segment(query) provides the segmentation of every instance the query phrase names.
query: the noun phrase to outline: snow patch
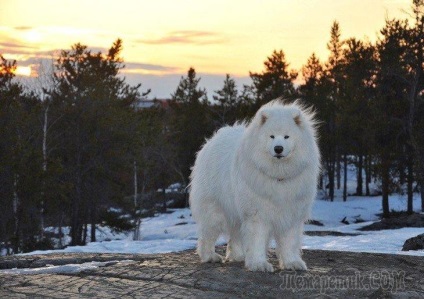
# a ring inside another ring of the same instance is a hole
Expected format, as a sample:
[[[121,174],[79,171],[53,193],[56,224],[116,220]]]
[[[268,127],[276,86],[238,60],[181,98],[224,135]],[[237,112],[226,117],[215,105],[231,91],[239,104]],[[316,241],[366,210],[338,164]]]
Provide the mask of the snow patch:
[[[34,268],[22,268],[20,269],[16,268],[4,270],[0,270],[0,274],[12,274],[16,275],[27,274],[31,275],[36,274],[73,274],[88,270],[92,270],[112,264],[125,264],[132,263],[135,261],[129,260],[125,260],[121,261],[117,261],[99,262],[92,261],[94,262],[88,262],[81,264],[70,264],[57,266],[51,265],[47,265],[46,267]]]
[[[344,233],[355,233],[360,235],[352,236],[304,236],[303,249],[331,250],[342,251],[403,254],[408,255],[424,256],[424,250],[405,252],[401,251],[403,244],[407,239],[423,232],[424,228],[409,228],[375,231],[358,231],[357,229],[378,220],[377,214],[381,213],[381,197],[348,197],[348,201],[344,202],[339,199],[333,202],[319,200],[315,201],[312,213],[312,219],[320,221],[325,226],[305,225],[305,231],[334,231]],[[176,252],[195,248],[197,240],[197,228],[189,209],[172,209],[170,214],[162,214],[142,220],[141,227],[142,241],[133,241],[131,233],[120,235],[121,240],[106,241],[108,237],[107,229],[102,236],[103,241],[89,243],[85,246],[70,246],[62,250],[35,251],[27,254],[41,254],[65,252],[111,253],[143,254]],[[391,210],[404,210],[406,206],[406,197],[397,195],[393,195],[389,197]],[[226,244],[227,236],[222,236],[216,244],[221,245]],[[414,200],[414,206],[418,207],[420,202],[418,193]],[[348,225],[341,223],[344,218],[348,221]],[[366,222],[354,223],[359,218]],[[108,239],[117,239],[116,235]],[[271,242],[271,246],[276,245]]]

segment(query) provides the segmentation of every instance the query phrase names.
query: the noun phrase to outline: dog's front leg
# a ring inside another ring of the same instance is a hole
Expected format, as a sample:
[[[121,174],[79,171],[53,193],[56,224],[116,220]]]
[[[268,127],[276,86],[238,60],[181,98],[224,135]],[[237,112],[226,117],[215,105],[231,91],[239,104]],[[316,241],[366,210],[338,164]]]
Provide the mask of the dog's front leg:
[[[301,257],[301,253],[303,230],[303,224],[299,224],[295,225],[288,230],[281,230],[275,237],[277,245],[276,252],[279,262],[281,269],[296,270],[307,270],[307,266]]]
[[[243,220],[241,229],[242,231],[242,238],[245,255],[245,265],[248,270],[253,271],[272,272],[274,271],[273,267],[267,260],[267,249],[269,240],[270,230],[264,223],[260,218],[256,216],[247,217]]]

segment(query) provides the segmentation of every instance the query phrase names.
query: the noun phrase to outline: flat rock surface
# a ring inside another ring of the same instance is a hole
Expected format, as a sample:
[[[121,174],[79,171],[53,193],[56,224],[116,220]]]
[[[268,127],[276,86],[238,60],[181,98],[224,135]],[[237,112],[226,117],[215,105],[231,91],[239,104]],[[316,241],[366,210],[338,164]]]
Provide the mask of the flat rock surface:
[[[193,250],[178,253],[147,255],[115,254],[60,254],[0,257],[0,269],[23,268],[36,268],[52,265],[80,264],[93,261],[106,262],[101,267],[76,273],[28,274],[8,274],[0,270],[0,298],[183,298],[191,297],[208,298],[380,298],[424,298],[424,257],[378,254],[304,250],[304,258],[309,268],[307,272],[297,271],[278,270],[274,273],[258,273],[245,270],[242,263],[202,264]],[[270,260],[276,269],[278,264],[275,256],[271,251]],[[217,250],[222,252],[223,248]]]
[[[406,227],[424,227],[424,214],[418,213],[409,214],[405,212],[400,212],[388,218],[384,218],[379,221],[373,223],[369,225],[362,227],[357,230],[362,231],[371,231],[389,229],[396,229]]]

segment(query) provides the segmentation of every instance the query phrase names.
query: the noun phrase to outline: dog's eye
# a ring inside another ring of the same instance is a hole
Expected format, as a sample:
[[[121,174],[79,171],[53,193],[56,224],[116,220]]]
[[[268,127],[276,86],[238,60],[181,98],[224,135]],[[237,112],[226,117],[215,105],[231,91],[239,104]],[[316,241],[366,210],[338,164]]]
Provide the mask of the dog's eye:
[[[276,137],[273,135],[271,135],[270,138],[274,139]]]
[[[285,134],[284,139],[288,139],[289,137],[290,136],[286,135]]]

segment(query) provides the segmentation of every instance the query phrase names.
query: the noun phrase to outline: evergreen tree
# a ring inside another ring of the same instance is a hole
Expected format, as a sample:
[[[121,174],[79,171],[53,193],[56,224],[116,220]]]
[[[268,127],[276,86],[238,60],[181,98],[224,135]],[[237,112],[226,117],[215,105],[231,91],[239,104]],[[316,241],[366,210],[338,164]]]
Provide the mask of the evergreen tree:
[[[369,156],[373,147],[372,141],[373,139],[372,132],[373,126],[371,125],[372,115],[370,104],[374,96],[373,79],[375,67],[375,50],[372,45],[353,38],[345,42],[346,47],[343,52],[344,62],[343,69],[344,78],[338,105],[339,107],[339,146],[345,158],[348,153],[357,157],[357,182],[356,195],[363,195],[363,182],[364,156]],[[349,135],[349,138],[344,137]],[[367,189],[369,194],[369,187]]]
[[[122,60],[119,56],[122,49],[122,42],[118,39],[106,53],[92,53],[85,45],[75,44],[70,51],[63,51],[57,61],[55,76],[55,89],[51,91],[52,97],[52,112],[63,115],[55,127],[62,135],[54,155],[59,159],[64,171],[61,179],[69,184],[69,212],[70,216],[72,245],[85,244],[87,236],[87,224],[91,222],[91,240],[95,242],[95,229],[98,218],[98,210],[102,205],[113,197],[118,195],[122,184],[120,174],[124,169],[130,168],[133,164],[127,144],[131,146],[132,133],[129,129],[133,119],[134,103],[140,96],[138,89],[141,85],[129,86],[119,75],[119,71],[124,67]]]
[[[406,82],[398,79],[406,74],[402,67],[401,58],[404,52],[403,42],[401,42],[402,36],[403,21],[395,20],[387,20],[385,27],[381,30],[382,36],[381,40],[377,43],[378,57],[377,73],[376,78],[377,94],[376,99],[373,104],[375,110],[380,112],[374,117],[375,136],[379,160],[378,169],[382,182],[382,197],[383,213],[384,217],[388,217],[390,212],[389,207],[388,196],[392,190],[391,186],[393,181],[392,176],[395,164],[401,155],[400,151],[403,145],[401,139],[403,131],[402,118],[406,115],[407,107],[406,102],[402,100],[406,86]]]
[[[331,83],[328,77],[327,78],[325,67],[316,56],[313,52],[306,64],[302,69],[302,75],[305,81],[299,88],[300,95],[305,103],[312,105],[317,112],[317,118],[321,121],[321,125],[319,127],[319,144],[322,154],[322,160],[325,161],[328,159],[328,146],[332,144],[332,142],[328,133],[327,123],[334,110],[333,103],[330,99]],[[320,180],[320,188],[325,188],[324,180],[325,176],[321,173]]]
[[[324,164],[328,175],[329,183],[329,192],[330,200],[333,201],[334,197],[336,167],[340,170],[340,154],[338,146],[337,133],[337,123],[338,103],[341,96],[341,89],[343,82],[343,76],[342,72],[343,62],[343,41],[340,39],[341,33],[338,22],[334,21],[330,31],[330,40],[327,45],[330,54],[327,65],[327,75],[332,85],[330,97],[333,108],[329,115],[326,126],[329,136],[329,143],[326,150]]]
[[[292,100],[296,97],[296,91],[293,82],[297,77],[297,72],[288,70],[289,65],[286,60],[284,52],[282,50],[278,51],[274,50],[271,56],[264,62],[265,70],[261,73],[250,73],[250,76],[253,82],[254,91],[256,96],[256,101],[255,105],[257,108],[266,103],[277,98],[282,98]]]
[[[231,78],[229,74],[227,74],[223,85],[222,89],[215,91],[216,95],[213,96],[213,99],[218,103],[217,110],[217,114],[219,119],[218,128],[226,124],[233,123],[236,119],[236,113],[237,107],[239,103],[239,99],[237,87],[235,81]]]
[[[186,78],[182,77],[176,90],[171,96],[172,100],[176,102],[181,104],[188,103],[198,103],[202,101],[204,102],[207,101],[206,90],[198,88],[198,84],[201,79],[196,77],[196,72],[194,68],[189,68]]]
[[[39,242],[33,238],[39,233],[37,209],[40,199],[39,195],[41,174],[41,152],[36,151],[40,148],[40,132],[38,128],[38,114],[40,110],[39,102],[31,94],[25,94],[22,86],[13,80],[17,66],[15,61],[8,61],[0,54],[0,200],[3,210],[0,220],[0,242],[11,243],[15,254],[27,250],[29,244]]]
[[[176,90],[171,96],[172,101],[171,106],[173,113],[171,124],[171,128],[172,136],[171,140],[175,154],[168,162],[177,173],[185,186],[187,185],[190,173],[190,169],[194,162],[196,153],[200,148],[203,143],[205,138],[212,132],[212,127],[209,121],[208,108],[208,103],[206,94],[206,90],[198,87],[201,78],[196,78],[196,73],[194,68],[190,68],[187,73],[187,77],[182,77]]]
[[[135,226],[134,240],[140,240],[141,210],[151,208],[151,203],[155,198],[151,194],[150,190],[156,190],[160,188],[164,190],[171,183],[170,179],[171,175],[163,157],[168,156],[169,152],[166,154],[163,152],[169,150],[169,142],[167,139],[166,111],[160,107],[153,107],[146,109],[138,109],[130,130],[133,134],[133,139],[131,143],[130,151],[133,158],[133,191]],[[163,206],[163,211],[166,211],[166,201],[164,197]]]
[[[417,173],[417,178],[419,182],[421,193],[421,208],[424,212],[424,148],[422,145],[422,139],[424,139],[424,132],[418,124],[422,117],[419,111],[420,106],[423,105],[424,77],[424,40],[423,36],[424,28],[424,0],[413,0],[412,10],[415,18],[415,24],[411,27],[405,28],[406,40],[407,45],[405,59],[406,68],[408,72],[407,76],[408,86],[406,99],[408,103],[408,110],[405,124],[407,136],[406,148],[410,151],[408,158],[408,212],[412,213],[413,209],[412,205],[413,199],[413,189],[412,184],[414,180],[414,171],[413,167],[415,158]]]

